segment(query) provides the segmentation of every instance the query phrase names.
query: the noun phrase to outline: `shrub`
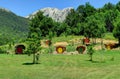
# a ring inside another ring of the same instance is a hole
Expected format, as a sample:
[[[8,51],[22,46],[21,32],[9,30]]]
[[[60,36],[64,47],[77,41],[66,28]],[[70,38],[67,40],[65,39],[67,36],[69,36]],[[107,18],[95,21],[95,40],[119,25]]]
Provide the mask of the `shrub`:
[[[71,52],[76,51],[76,46],[74,45],[68,45],[66,48],[67,53],[68,52]]]
[[[93,53],[95,52],[93,48],[93,45],[89,45],[88,48],[88,54],[90,57],[90,61],[93,61]]]
[[[2,49],[1,47],[0,50],[0,54],[4,54],[8,52],[7,51]]]

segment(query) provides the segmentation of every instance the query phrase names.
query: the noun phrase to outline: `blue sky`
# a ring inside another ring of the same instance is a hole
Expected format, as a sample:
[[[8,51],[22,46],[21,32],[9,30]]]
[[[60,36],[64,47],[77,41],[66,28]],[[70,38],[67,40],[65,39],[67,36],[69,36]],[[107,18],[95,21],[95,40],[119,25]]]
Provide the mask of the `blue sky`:
[[[96,8],[100,8],[101,7],[106,3],[110,2],[114,4],[115,4],[120,0],[0,0],[0,7],[5,8],[11,11],[20,16],[26,16],[36,11],[37,10],[48,7],[51,7],[61,9],[69,7],[72,7],[76,9],[79,5],[86,4],[84,3],[88,2],[93,6]]]

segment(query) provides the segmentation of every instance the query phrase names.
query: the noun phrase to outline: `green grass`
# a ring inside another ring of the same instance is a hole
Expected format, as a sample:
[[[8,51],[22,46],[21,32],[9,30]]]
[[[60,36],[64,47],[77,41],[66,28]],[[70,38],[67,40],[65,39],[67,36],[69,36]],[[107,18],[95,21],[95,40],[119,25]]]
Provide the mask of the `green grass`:
[[[76,47],[78,46],[75,45],[71,46],[73,45],[69,45],[67,46],[66,47],[66,51],[68,52],[72,52],[76,51]]]
[[[113,36],[113,34],[112,33],[105,33],[104,39],[115,40],[117,39]]]
[[[69,40],[80,39],[84,37],[85,36],[77,36],[72,35],[65,37],[66,36],[54,37],[52,41],[53,43],[58,42],[64,42],[62,41],[66,42],[71,41]]]
[[[54,37],[52,41],[53,43],[58,42],[64,42],[62,41],[67,42],[68,42],[68,41],[76,39],[81,39],[85,37],[83,36],[79,36],[72,35],[65,37],[66,36]],[[103,39],[116,40],[117,40],[113,35],[112,33],[105,33],[105,37],[104,35]]]
[[[100,51],[95,53],[93,57],[94,62],[87,61],[89,60],[89,56],[85,54],[83,55],[58,55],[42,54],[40,57],[40,64],[31,64],[32,60],[32,54],[31,56],[23,55],[12,55],[0,54],[0,79],[119,79],[120,75],[120,55],[119,51],[112,51],[108,50],[110,51]],[[113,58],[114,56],[114,60],[112,60]]]

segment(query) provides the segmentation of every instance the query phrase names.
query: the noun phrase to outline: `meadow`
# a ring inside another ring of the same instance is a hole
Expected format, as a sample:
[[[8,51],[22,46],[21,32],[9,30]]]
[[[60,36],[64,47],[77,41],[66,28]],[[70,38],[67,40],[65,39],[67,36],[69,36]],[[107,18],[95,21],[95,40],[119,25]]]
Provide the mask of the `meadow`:
[[[93,56],[93,62],[89,61],[89,57],[87,54],[73,55],[69,55],[55,54],[57,55],[49,54],[41,54],[40,57],[39,64],[32,64],[32,54],[31,56],[25,55],[4,54],[0,54],[0,79],[119,79],[120,71],[120,51],[118,50],[102,50],[100,51],[96,51]]]

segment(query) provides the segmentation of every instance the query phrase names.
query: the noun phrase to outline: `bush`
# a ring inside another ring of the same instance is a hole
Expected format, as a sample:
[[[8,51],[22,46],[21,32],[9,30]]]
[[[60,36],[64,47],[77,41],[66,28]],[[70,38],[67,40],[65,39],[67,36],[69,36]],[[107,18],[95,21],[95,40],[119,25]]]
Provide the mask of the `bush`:
[[[7,51],[2,49],[1,47],[0,50],[0,54],[4,54],[8,52]]]
[[[68,52],[71,52],[76,51],[76,46],[72,45],[68,45],[66,48],[67,53]]]
[[[93,61],[93,53],[95,52],[93,48],[93,45],[89,45],[88,48],[88,52],[87,53],[90,57],[90,61]]]
[[[56,49],[52,46],[51,45],[49,49],[49,47],[47,48],[41,48],[40,52],[43,54],[49,54],[54,52],[55,50]]]

